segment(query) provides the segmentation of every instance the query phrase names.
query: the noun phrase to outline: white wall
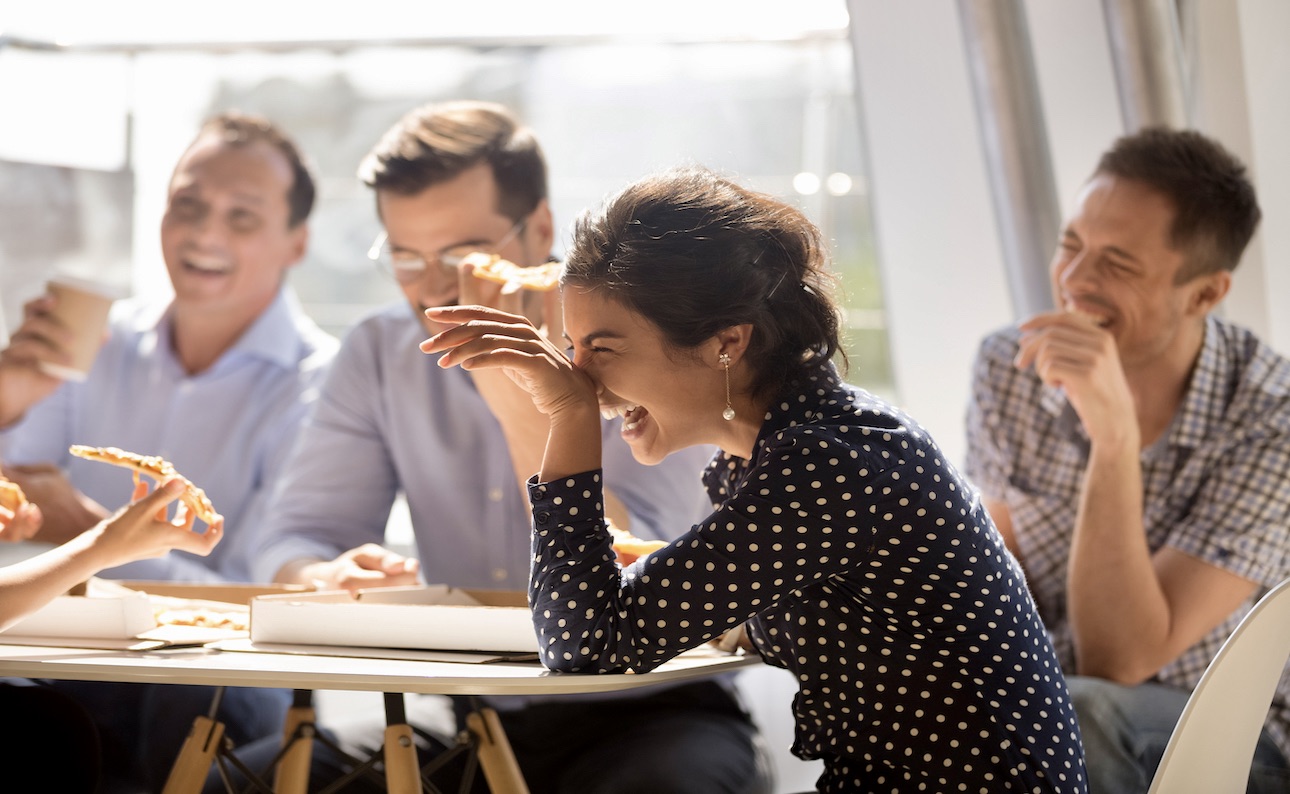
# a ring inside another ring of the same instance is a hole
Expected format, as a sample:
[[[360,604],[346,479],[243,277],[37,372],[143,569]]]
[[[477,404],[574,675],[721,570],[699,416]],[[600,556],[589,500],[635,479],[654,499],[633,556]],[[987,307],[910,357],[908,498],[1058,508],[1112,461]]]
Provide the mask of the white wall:
[[[1011,308],[974,109],[957,9],[953,2],[889,2],[885,0],[851,0],[850,9],[878,253],[881,264],[895,379],[900,403],[932,433],[952,462],[962,459],[962,416],[966,403],[971,362],[980,336],[1011,319]]]
[[[1286,45],[1290,31],[1290,4],[1279,0],[1225,0],[1226,4],[1236,7],[1239,20],[1239,40],[1230,43],[1226,57],[1243,63],[1251,150],[1248,155],[1264,214],[1261,230],[1254,242],[1261,256],[1257,264],[1257,274],[1242,272],[1253,262],[1245,261],[1238,272],[1234,297],[1247,301],[1261,301],[1266,311],[1267,329],[1259,329],[1278,351],[1290,355],[1290,236],[1290,145],[1290,48]],[[1257,287],[1241,293],[1246,279]]]

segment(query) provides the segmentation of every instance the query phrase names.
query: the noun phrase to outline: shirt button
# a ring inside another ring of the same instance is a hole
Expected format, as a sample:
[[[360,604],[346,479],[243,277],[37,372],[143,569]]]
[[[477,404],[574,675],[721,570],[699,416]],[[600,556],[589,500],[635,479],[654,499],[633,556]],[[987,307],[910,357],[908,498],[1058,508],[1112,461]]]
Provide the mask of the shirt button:
[[[503,493],[502,488],[494,487],[488,490],[488,499],[493,502],[500,502],[503,498]]]
[[[506,580],[508,577],[508,571],[502,568],[495,568],[492,572],[492,578],[496,581],[500,582]]]
[[[536,521],[540,524],[545,524],[549,522],[551,515],[548,511],[543,510],[536,513],[535,517]]]

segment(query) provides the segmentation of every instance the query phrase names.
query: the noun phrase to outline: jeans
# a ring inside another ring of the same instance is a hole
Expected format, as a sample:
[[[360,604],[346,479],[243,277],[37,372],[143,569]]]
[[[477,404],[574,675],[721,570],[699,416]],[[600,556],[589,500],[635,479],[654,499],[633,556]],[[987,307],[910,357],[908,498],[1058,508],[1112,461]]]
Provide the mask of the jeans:
[[[705,682],[680,686],[640,698],[542,703],[498,714],[531,794],[769,794],[773,789],[772,765],[757,730],[730,693],[716,683]],[[351,755],[364,758],[380,749],[386,722],[377,718],[335,725],[323,732]],[[442,711],[435,699],[408,695],[407,720],[414,727],[420,764],[424,765],[441,754],[450,740],[418,727],[421,704]],[[315,793],[343,776],[351,766],[320,742],[313,743],[309,790]],[[236,750],[238,759],[257,772],[265,770],[281,745],[275,737]],[[460,755],[431,778],[442,791],[457,792],[465,760]],[[380,779],[360,778],[345,786],[344,792],[384,792]],[[213,769],[204,790],[209,794],[226,790],[217,770]],[[473,794],[488,791],[481,771],[475,770]],[[240,775],[230,774],[236,788],[245,786]]]
[[[1090,794],[1133,794],[1147,791],[1173,731],[1190,695],[1186,690],[1154,683],[1126,686],[1091,677],[1068,676],[1067,683],[1077,715],[1085,751]],[[1290,790],[1290,766],[1265,730],[1261,735],[1254,754],[1247,794],[1284,794]]]
[[[103,750],[103,794],[120,792],[161,791],[196,717],[208,714],[217,688],[202,686],[70,681],[44,681],[45,686],[69,698],[93,715]],[[280,737],[290,699],[290,690],[230,687],[224,690],[216,717],[225,725],[225,734],[236,743],[252,742],[265,736]]]

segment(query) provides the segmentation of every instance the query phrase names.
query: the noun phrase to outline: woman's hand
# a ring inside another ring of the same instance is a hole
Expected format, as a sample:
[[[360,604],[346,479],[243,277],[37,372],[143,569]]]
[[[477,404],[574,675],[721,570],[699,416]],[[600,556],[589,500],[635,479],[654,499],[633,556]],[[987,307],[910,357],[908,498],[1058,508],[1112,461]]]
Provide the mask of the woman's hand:
[[[12,510],[0,504],[0,542],[21,542],[31,539],[38,531],[42,522],[42,515],[38,507],[33,502],[26,502]]]
[[[549,433],[539,473],[539,480],[547,481],[601,468],[601,445],[599,403],[596,383],[582,371],[543,333],[522,316],[480,306],[454,306],[426,309],[426,315],[432,320],[452,327],[426,340],[419,347],[426,353],[445,352],[438,362],[441,367],[460,366],[464,369],[498,368],[530,396],[538,410],[550,419]]]
[[[106,558],[98,567],[109,567],[140,559],[162,557],[174,548],[203,556],[207,556],[223,536],[222,518],[199,534],[193,531],[194,516],[181,504],[173,521],[167,518],[167,507],[185,491],[186,483],[180,478],[171,478],[149,493],[147,481],[141,481],[136,487],[130,504],[89,531],[93,545]]]
[[[432,320],[452,327],[424,341],[419,347],[426,353],[445,352],[437,363],[442,367],[460,366],[464,369],[499,368],[529,394],[538,410],[553,418],[565,411],[598,411],[597,386],[559,348],[523,316],[481,306],[454,306],[426,309],[426,315]]]

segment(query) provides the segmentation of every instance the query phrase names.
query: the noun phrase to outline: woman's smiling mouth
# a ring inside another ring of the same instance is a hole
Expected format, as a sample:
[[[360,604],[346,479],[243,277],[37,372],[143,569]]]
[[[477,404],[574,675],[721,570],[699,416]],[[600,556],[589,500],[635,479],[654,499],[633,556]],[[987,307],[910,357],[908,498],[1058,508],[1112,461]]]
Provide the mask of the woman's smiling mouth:
[[[641,420],[649,413],[639,406],[631,404],[621,404],[614,406],[601,406],[601,413],[604,418],[611,420],[620,416],[624,419],[622,430],[624,434],[628,433],[636,429]]]

